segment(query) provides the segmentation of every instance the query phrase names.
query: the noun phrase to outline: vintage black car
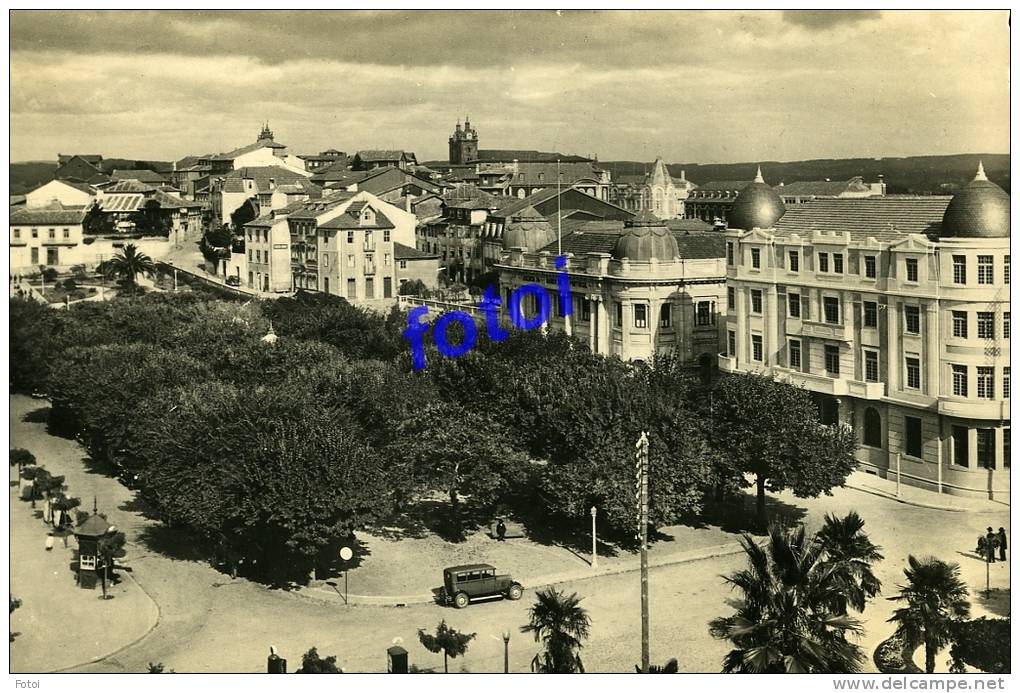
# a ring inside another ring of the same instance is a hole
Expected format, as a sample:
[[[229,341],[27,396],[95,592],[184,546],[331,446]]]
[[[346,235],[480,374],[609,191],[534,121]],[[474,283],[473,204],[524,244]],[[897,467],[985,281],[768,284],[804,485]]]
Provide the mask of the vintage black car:
[[[524,588],[509,575],[497,575],[494,567],[487,564],[470,564],[446,568],[443,573],[444,593],[444,601],[452,604],[458,608],[465,608],[471,601],[499,597],[515,600],[520,599]]]

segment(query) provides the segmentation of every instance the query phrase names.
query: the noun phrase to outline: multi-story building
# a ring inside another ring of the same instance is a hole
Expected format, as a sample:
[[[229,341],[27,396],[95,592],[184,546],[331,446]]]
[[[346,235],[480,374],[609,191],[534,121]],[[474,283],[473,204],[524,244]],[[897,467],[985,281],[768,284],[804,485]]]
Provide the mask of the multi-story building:
[[[304,163],[304,168],[312,173],[328,167],[338,165],[343,167],[347,166],[348,157],[346,153],[335,149],[329,149],[316,154],[297,155]]]
[[[287,208],[286,219],[289,227],[292,282],[294,289],[321,291],[358,301],[395,298],[398,285],[394,243],[413,248],[417,220],[414,214],[398,208],[365,191],[354,193],[343,191],[334,193]]]
[[[680,179],[672,178],[662,158],[658,157],[654,162],[651,171],[642,176],[630,176],[618,177],[610,191],[609,201],[631,211],[649,210],[659,219],[683,218],[685,201],[696,186],[686,179],[685,172],[681,171]]]
[[[759,179],[741,191],[730,212],[730,229],[727,233],[727,320],[719,366],[724,372],[771,372],[813,391],[824,423],[850,423],[858,433],[858,458],[863,470],[941,492],[1008,499],[1010,456],[1010,305],[1009,195],[988,180],[980,167],[976,179],[953,197],[885,197],[816,200],[787,210],[775,190]]]
[[[532,209],[524,209],[509,221],[502,236],[504,250],[495,268],[499,271],[504,310],[513,290],[526,283],[544,284],[553,301],[548,325],[587,341],[593,352],[636,361],[650,360],[658,354],[673,354],[685,362],[710,362],[720,347],[718,324],[725,294],[724,241],[720,234],[672,231],[647,211],[624,222],[624,229],[570,232],[558,242],[553,227]],[[569,257],[566,266],[573,302],[573,315],[565,316],[560,309],[555,261],[558,250]],[[524,302],[525,315],[534,316],[538,306]]]
[[[247,167],[282,166],[294,172],[304,173],[304,169],[286,163],[286,145],[275,141],[273,132],[265,124],[259,134],[257,140],[253,143],[225,153],[200,157],[197,162],[202,172],[207,172],[213,176],[227,173],[238,168]]]
[[[478,156],[478,135],[476,130],[471,126],[469,117],[466,117],[463,129],[458,118],[454,132],[449,139],[449,163],[453,165],[464,165],[477,160]]]
[[[866,183],[860,175],[845,181],[832,181],[827,179],[822,181],[798,181],[788,184],[780,183],[776,188],[777,192],[786,205],[799,204],[819,199],[844,198],[853,198],[882,196],[886,195],[886,185],[881,175],[877,183]]]
[[[739,192],[747,186],[751,181],[712,181],[696,187],[689,194],[684,203],[684,217],[692,219],[697,219],[722,226],[727,222],[730,208],[733,204]]]
[[[225,225],[230,224],[232,214],[250,199],[259,214],[303,199],[320,196],[321,191],[318,186],[309,181],[309,173],[290,169],[281,165],[241,167],[212,179],[210,189],[210,202],[214,223]]]

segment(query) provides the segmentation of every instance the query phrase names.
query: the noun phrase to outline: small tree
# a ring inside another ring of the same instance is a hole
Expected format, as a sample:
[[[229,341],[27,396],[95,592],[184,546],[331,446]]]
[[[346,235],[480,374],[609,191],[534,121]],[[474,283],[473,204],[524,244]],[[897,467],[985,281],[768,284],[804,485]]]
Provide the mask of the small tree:
[[[98,550],[102,565],[101,577],[103,593],[103,599],[107,598],[107,582],[110,578],[110,572],[114,565],[115,559],[127,555],[124,547],[126,542],[126,538],[123,532],[115,531],[111,531],[99,538],[98,543]]]
[[[10,605],[9,614],[13,614],[14,611],[19,608],[22,604],[21,600],[15,597],[9,593],[9,597]],[[10,642],[13,642],[15,638],[15,634],[9,630],[9,636]]]
[[[25,480],[31,482],[29,490],[29,497],[31,501],[31,506],[34,510],[37,496],[39,492],[39,483],[50,475],[45,468],[41,466],[31,466],[23,469],[22,475]]]
[[[789,488],[797,497],[815,497],[843,484],[856,465],[854,455],[857,445],[851,428],[841,425],[826,426],[820,423],[817,409],[807,391],[795,385],[757,374],[732,374],[720,379],[713,387],[711,445],[726,462],[724,466],[731,478],[746,486],[745,475],[753,475],[757,493],[757,523],[761,529],[767,528],[766,490],[776,492]]]
[[[951,627],[953,643],[951,650],[950,671],[954,673],[966,673],[966,664],[987,673],[1010,673],[1010,618],[994,619],[982,617],[974,620],[955,622]]]
[[[19,448],[12,448],[9,453],[9,460],[12,467],[17,467],[18,475],[18,486],[20,489],[23,470],[26,467],[31,466],[36,464],[36,459],[32,453],[27,450]]]
[[[333,674],[342,673],[336,664],[338,658],[334,655],[321,658],[318,653],[317,648],[312,647],[309,651],[302,655],[302,666],[295,672],[306,674]]]
[[[934,673],[936,653],[952,642],[952,628],[954,621],[968,617],[970,609],[967,586],[960,576],[960,566],[955,563],[948,563],[932,557],[919,559],[910,554],[908,561],[909,567],[903,570],[908,582],[905,586],[899,586],[900,593],[889,600],[906,602],[906,606],[896,609],[889,621],[897,625],[896,634],[908,643],[925,645],[925,673]]]
[[[659,673],[672,674],[679,673],[679,665],[677,659],[671,658],[664,666],[656,665],[650,665],[648,673]],[[635,665],[636,673],[642,673],[641,669],[639,665]]]
[[[426,633],[423,629],[419,629],[418,634],[421,644],[429,651],[438,654],[441,650],[444,655],[444,672],[448,674],[448,658],[455,658],[466,653],[470,641],[475,638],[476,633],[461,633],[447,626],[444,618],[437,627],[435,634]]]
[[[419,279],[412,279],[401,284],[398,290],[398,294],[402,296],[424,296],[427,290],[427,288],[424,283]]]
[[[41,273],[43,278],[46,282],[51,284],[56,281],[56,280],[59,275],[59,271],[52,267],[45,267]]]
[[[151,674],[172,673],[177,673],[172,669],[166,671],[163,663],[161,662],[155,663],[149,662],[148,665],[147,673]]]
[[[51,508],[59,513],[56,523],[62,526],[70,522],[71,512],[73,510],[81,505],[81,499],[76,497],[69,497],[62,494],[51,503]],[[68,517],[68,522],[64,522],[63,516]]]
[[[537,600],[529,611],[529,624],[521,627],[521,632],[534,634],[535,641],[543,643],[543,651],[533,657],[531,668],[535,673],[585,673],[579,651],[590,634],[591,620],[584,608],[579,606],[581,599],[576,593],[569,595],[550,587],[537,593]]]

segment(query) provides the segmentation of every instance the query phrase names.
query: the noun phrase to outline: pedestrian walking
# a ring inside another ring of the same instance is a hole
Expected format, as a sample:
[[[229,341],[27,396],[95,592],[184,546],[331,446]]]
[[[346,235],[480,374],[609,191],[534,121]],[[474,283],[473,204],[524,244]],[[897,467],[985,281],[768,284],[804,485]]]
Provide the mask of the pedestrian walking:
[[[507,528],[502,518],[500,518],[496,526],[496,530],[498,541],[502,542],[505,541],[505,537],[507,530]]]
[[[995,549],[997,542],[997,538],[991,527],[988,527],[985,537],[985,543],[986,559],[988,563],[995,563]]]
[[[51,533],[47,535],[45,542],[45,551],[52,551],[54,544],[54,538]]]
[[[1006,552],[1007,548],[1007,540],[1005,530],[1002,526],[998,531],[998,538],[999,552],[1000,554],[999,559],[1004,562],[1007,560],[1007,556]]]

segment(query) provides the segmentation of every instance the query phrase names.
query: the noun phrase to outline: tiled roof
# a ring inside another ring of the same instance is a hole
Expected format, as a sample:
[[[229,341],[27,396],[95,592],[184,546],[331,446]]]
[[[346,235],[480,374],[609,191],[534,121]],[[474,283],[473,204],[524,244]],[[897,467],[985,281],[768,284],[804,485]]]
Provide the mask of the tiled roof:
[[[557,172],[561,174],[562,186],[568,186],[582,179],[598,179],[598,175],[591,163],[543,163],[526,162],[518,164],[517,173],[508,172],[512,177],[511,184],[518,184],[530,186],[547,185],[555,188],[557,183]],[[484,176],[486,171],[479,171],[479,175]]]
[[[9,219],[11,225],[54,224],[80,224],[88,211],[83,207],[72,209],[52,207],[44,208],[28,208],[20,207],[11,211]]]
[[[358,193],[343,191],[335,191],[318,199],[296,202],[284,209],[295,208],[290,212],[289,217],[295,219],[315,219],[326,211],[344,203]]]
[[[277,143],[271,140],[265,139],[236,149],[228,152],[208,157],[210,160],[232,160],[237,157],[263,148],[282,149],[287,147],[283,144]]]
[[[132,212],[143,208],[148,200],[155,200],[163,209],[178,209],[203,206],[198,202],[184,200],[155,189],[139,184],[134,181],[121,181],[106,190],[105,194],[97,201],[104,212]]]
[[[612,254],[618,239],[626,231],[623,222],[619,221],[578,222],[574,221],[563,221],[562,250],[578,256],[591,252],[598,252]],[[680,249],[680,258],[691,260],[721,258],[725,256],[725,236],[720,233],[690,233],[681,230],[670,229]],[[557,243],[553,242],[541,250],[556,253]],[[574,227],[567,233],[567,227]]]
[[[9,205],[12,206],[23,204],[26,202],[26,195],[9,195]]]
[[[394,241],[394,259],[399,260],[435,259],[439,256],[424,252]]]
[[[951,198],[947,196],[913,197],[892,197],[819,199],[805,204],[790,207],[775,225],[775,234],[785,236],[796,233],[802,236],[810,236],[814,231],[827,232],[850,232],[852,240],[862,240],[873,237],[881,241],[894,241],[909,233],[938,233],[942,218]]]
[[[404,150],[359,150],[356,155],[361,161],[399,161],[405,154]],[[407,155],[413,157],[413,153]]]
[[[511,162],[516,159],[520,162],[554,163],[558,160],[562,163],[569,163],[588,162],[592,159],[575,155],[566,155],[556,152],[545,152],[534,150],[494,149],[479,149],[476,161],[484,162]]]
[[[864,192],[869,190],[869,186],[863,183],[863,177],[856,177],[846,181],[797,181],[781,186],[775,186],[776,192],[783,196],[810,196],[835,197],[849,191]]]
[[[246,192],[244,180],[253,180],[255,185],[255,191],[261,193],[270,192],[270,178],[274,181],[276,185],[289,184],[299,184],[308,177],[279,166],[265,166],[263,167],[245,167],[230,172],[224,176],[223,192],[236,193]]]
[[[102,155],[94,154],[74,154],[70,155],[62,154],[58,154],[58,165],[62,165],[74,157],[78,157],[91,164],[97,164],[101,163],[103,158]]]
[[[110,175],[113,180],[135,180],[148,183],[167,183],[166,178],[153,171],[145,169],[133,170],[115,169]]]
[[[704,191],[734,191],[738,192],[749,185],[752,181],[749,180],[745,181],[713,181],[700,185],[697,189],[699,192]]]
[[[376,221],[374,225],[365,225],[361,223],[359,216],[361,207],[357,207],[355,203],[341,214],[318,225],[319,229],[329,229],[350,230],[363,228],[372,229],[390,229],[395,228],[394,224],[379,210],[375,210]]]
[[[79,180],[71,179],[54,179],[56,181],[85,193],[91,194],[94,192],[92,188],[89,184]],[[34,189],[36,190],[50,183],[45,183]]]

